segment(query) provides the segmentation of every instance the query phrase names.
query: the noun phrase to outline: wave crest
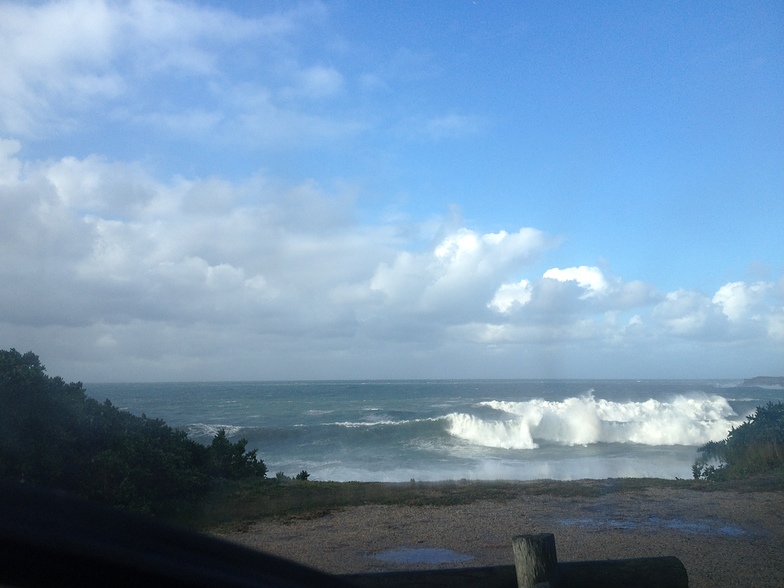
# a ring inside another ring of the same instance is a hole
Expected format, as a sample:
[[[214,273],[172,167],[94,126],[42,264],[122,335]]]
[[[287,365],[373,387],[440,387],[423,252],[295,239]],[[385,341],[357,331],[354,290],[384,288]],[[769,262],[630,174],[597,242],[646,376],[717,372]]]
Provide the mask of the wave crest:
[[[439,420],[438,418],[421,418],[419,419],[387,420],[357,421],[348,421],[325,423],[325,425],[332,426],[337,426],[347,428],[376,427],[374,426],[392,426],[432,422]]]
[[[571,397],[559,402],[536,399],[522,402],[488,401],[479,404],[503,413],[502,419],[488,420],[461,413],[453,413],[447,416],[449,434],[474,444],[505,449],[536,449],[539,441],[568,446],[602,443],[635,443],[647,445],[701,445],[707,442],[723,439],[734,425],[738,423],[738,416],[725,398],[717,395],[679,395],[668,401],[648,400],[641,402],[618,402],[595,398],[590,393],[580,397]]]

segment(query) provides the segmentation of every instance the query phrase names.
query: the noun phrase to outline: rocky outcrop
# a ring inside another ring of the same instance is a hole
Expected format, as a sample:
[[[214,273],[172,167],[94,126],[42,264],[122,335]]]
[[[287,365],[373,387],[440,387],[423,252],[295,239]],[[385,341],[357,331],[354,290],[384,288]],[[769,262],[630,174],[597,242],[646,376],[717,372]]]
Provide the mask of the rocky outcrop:
[[[741,386],[750,386],[769,387],[773,386],[778,387],[784,387],[784,376],[757,376],[743,381]]]

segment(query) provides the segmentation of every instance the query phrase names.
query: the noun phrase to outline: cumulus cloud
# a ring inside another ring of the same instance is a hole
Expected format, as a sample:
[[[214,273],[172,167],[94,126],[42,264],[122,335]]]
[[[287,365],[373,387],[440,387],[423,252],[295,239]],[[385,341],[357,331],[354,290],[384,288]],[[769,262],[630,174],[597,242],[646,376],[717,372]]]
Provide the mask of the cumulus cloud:
[[[770,286],[767,284],[759,282],[754,284],[748,285],[743,282],[731,282],[721,287],[712,298],[712,303],[720,306],[723,312],[730,321],[737,322],[746,317],[749,313],[759,309],[760,304],[764,302],[765,295]]]
[[[487,306],[499,313],[509,315],[509,320],[516,322],[562,324],[574,320],[575,316],[627,311],[635,308],[648,306],[660,298],[652,286],[637,280],[625,283],[618,277],[608,276],[598,267],[581,266],[568,268],[549,268],[539,278],[532,280],[525,279],[518,283],[503,283]]]
[[[530,280],[523,279],[520,282],[501,285],[488,305],[490,308],[502,313],[507,313],[516,305],[525,305],[531,300],[533,293],[533,289]]]
[[[502,231],[497,233],[479,234],[466,227],[447,236],[432,249],[421,253],[401,252],[391,264],[381,264],[370,282],[370,289],[382,295],[385,304],[400,307],[407,312],[426,313],[446,313],[467,316],[482,312],[498,281],[512,270],[525,266],[554,244],[554,240],[536,229],[524,228],[513,234]]]
[[[544,273],[543,277],[563,282],[573,281],[586,291],[582,296],[586,298],[593,296],[601,295],[607,292],[609,286],[601,270],[596,267],[581,266],[562,269],[556,268],[549,269]]]
[[[161,377],[187,377],[166,369],[201,370],[220,364],[229,378],[233,357],[241,357],[247,377],[265,377],[258,366],[291,366],[278,377],[295,377],[312,368],[314,377],[341,374],[324,366],[366,366],[371,373],[404,376],[413,365],[428,366],[439,357],[445,366],[506,358],[508,374],[518,353],[552,358],[555,353],[614,353],[625,349],[652,355],[680,340],[726,343],[755,341],[774,350],[784,339],[784,288],[780,282],[727,282],[711,296],[685,289],[662,294],[643,280],[626,281],[598,267],[583,265],[534,271],[560,241],[533,227],[482,233],[467,227],[449,229],[429,223],[416,227],[398,220],[358,223],[354,187],[329,190],[312,181],[291,184],[259,175],[241,182],[221,178],[157,180],[143,165],[92,156],[46,161],[23,161],[19,142],[0,139],[0,325],[4,345],[54,352],[86,367],[91,361],[153,372]]]
[[[285,314],[295,328],[299,304],[312,306],[318,295],[342,283],[367,279],[393,239],[384,226],[370,231],[352,224],[351,198],[327,194],[311,184],[278,187],[258,179],[241,186],[216,180],[157,182],[136,165],[109,162],[93,157],[27,165],[25,173],[6,156],[0,168],[12,171],[0,189],[3,256],[0,260],[5,305],[14,311],[1,319],[27,325],[59,320],[72,324],[137,320],[260,321],[283,323]],[[319,316],[328,321],[335,313],[325,306]]]
[[[682,290],[671,292],[653,309],[652,315],[659,326],[669,333],[681,337],[717,340],[742,340],[762,337],[766,335],[774,338],[778,330],[778,317],[781,311],[782,298],[771,283],[759,282],[748,284],[744,282],[730,282],[720,287],[712,297],[708,296],[696,291]]]
[[[667,294],[664,300],[655,309],[654,316],[671,334],[682,336],[697,336],[715,334],[725,320],[719,309],[715,307],[707,297],[697,292],[682,290],[678,290]]]

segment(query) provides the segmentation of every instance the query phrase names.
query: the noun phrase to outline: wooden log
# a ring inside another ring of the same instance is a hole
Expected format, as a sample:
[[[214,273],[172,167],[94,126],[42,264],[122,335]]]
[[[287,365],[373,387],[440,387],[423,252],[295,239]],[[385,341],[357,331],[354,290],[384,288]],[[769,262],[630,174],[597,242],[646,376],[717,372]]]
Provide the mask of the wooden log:
[[[357,587],[374,588],[515,588],[516,584],[515,568],[511,565],[472,568],[438,569],[350,574],[340,576],[340,578]]]
[[[676,557],[669,556],[665,557],[640,558],[619,560],[564,562],[558,564],[559,588],[625,588],[629,587],[642,588],[688,588],[688,575],[683,563]]]
[[[538,584],[554,588],[557,582],[556,575],[557,556],[554,535],[550,533],[532,535],[520,535],[513,537],[512,541],[518,588],[535,588]]]

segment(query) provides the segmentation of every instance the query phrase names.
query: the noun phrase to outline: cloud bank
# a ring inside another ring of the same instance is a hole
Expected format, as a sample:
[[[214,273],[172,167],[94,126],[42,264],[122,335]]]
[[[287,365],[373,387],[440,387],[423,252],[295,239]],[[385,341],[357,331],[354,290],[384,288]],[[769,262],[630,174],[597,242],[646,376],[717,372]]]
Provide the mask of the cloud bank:
[[[553,366],[570,361],[587,376],[633,376],[634,369],[657,369],[642,358],[673,358],[691,344],[714,353],[737,353],[736,345],[779,352],[784,344],[784,282],[728,282],[711,294],[683,289],[664,293],[643,279],[626,279],[594,266],[555,267],[535,272],[560,245],[560,239],[532,227],[510,227],[487,233],[443,223],[359,222],[352,187],[328,189],[309,181],[293,185],[258,175],[238,183],[219,178],[156,180],[139,163],[111,161],[97,156],[30,162],[19,157],[20,142],[0,139],[0,317],[3,345],[34,349],[83,379],[192,379],[350,377],[531,377],[572,375]],[[607,355],[635,359],[627,366],[605,367]]]
[[[571,95],[599,96],[592,66],[574,78],[575,90],[549,87],[575,64],[559,52],[573,37],[551,38],[549,25],[561,30],[557,12],[527,15],[538,23],[501,53],[497,41],[477,30],[473,6],[433,8],[436,21],[447,11],[456,33],[408,36],[408,23],[422,24],[420,11],[401,10],[367,34],[383,9],[352,9],[320,3],[223,5],[155,0],[0,3],[0,346],[36,351],[53,373],[86,381],[313,378],[615,377],[738,377],[779,371],[784,355],[784,281],[774,255],[781,242],[769,220],[779,208],[776,156],[762,130],[773,128],[765,107],[753,102],[720,119],[752,122],[741,136],[761,136],[759,145],[746,143],[712,119],[704,125],[728,134],[684,151],[646,138],[673,140],[693,133],[692,112],[665,117],[674,126],[655,130],[644,125],[658,97],[639,86],[640,107],[617,113],[613,102],[571,102]],[[663,88],[650,61],[632,59],[631,79],[617,65],[617,54],[594,48],[586,63],[605,63],[619,89],[641,71],[651,71],[650,87]],[[465,221],[438,214],[460,200],[477,204]],[[698,99],[723,105],[741,86],[719,93],[707,85]],[[738,267],[757,262],[770,269],[738,276]],[[718,169],[692,154],[714,151]],[[584,134],[608,112],[614,123]],[[530,48],[540,44],[549,64],[529,68],[542,57]],[[643,17],[631,30],[647,34],[650,22]],[[706,219],[700,232],[688,221],[697,213]],[[628,162],[652,162],[643,170],[626,170]],[[487,14],[506,26],[507,10]],[[767,84],[778,79],[761,69],[758,79]],[[607,144],[638,147],[606,153]],[[468,61],[454,58],[457,45]],[[503,61],[505,54],[531,57]]]

